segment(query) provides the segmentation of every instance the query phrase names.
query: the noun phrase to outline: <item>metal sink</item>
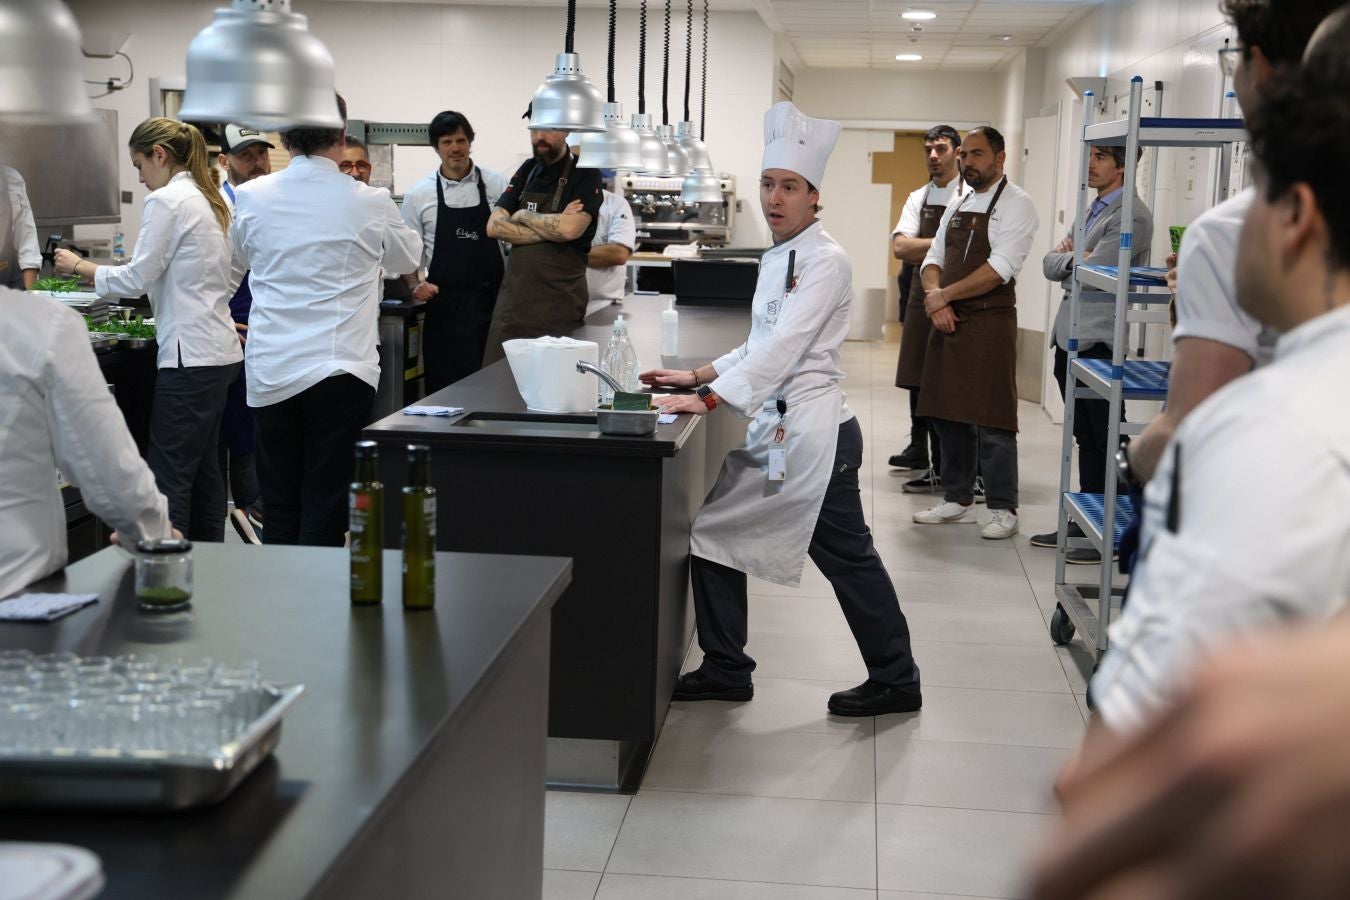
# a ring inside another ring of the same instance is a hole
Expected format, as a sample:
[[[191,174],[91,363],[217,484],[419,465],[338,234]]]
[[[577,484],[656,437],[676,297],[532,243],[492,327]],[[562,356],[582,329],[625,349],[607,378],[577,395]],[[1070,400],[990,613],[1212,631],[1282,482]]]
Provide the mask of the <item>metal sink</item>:
[[[458,426],[473,428],[488,428],[496,430],[543,430],[599,433],[598,423],[595,415],[550,414],[546,413],[471,412],[453,423]]]

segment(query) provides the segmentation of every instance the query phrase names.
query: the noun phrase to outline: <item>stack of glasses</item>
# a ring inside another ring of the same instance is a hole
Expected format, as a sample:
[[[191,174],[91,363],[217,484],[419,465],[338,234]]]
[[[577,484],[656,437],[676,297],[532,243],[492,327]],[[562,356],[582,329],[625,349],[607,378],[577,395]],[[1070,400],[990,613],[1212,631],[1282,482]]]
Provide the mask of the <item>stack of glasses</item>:
[[[0,754],[115,757],[144,754],[219,758],[272,701],[263,687],[258,662],[251,660],[221,663],[208,658],[179,658],[167,662],[151,656],[83,657],[67,652],[35,655],[25,650],[0,650]]]

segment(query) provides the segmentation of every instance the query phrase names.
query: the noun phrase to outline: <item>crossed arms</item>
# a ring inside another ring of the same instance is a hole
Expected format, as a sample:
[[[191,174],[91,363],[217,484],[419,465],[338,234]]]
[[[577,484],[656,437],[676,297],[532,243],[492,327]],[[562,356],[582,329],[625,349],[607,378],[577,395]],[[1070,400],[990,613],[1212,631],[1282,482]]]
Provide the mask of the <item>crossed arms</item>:
[[[574,200],[562,212],[554,214],[543,214],[523,209],[510,213],[500,207],[493,210],[487,226],[488,235],[516,246],[539,243],[544,241],[561,242],[571,242],[584,234],[591,221],[591,215],[583,211],[582,202]]]

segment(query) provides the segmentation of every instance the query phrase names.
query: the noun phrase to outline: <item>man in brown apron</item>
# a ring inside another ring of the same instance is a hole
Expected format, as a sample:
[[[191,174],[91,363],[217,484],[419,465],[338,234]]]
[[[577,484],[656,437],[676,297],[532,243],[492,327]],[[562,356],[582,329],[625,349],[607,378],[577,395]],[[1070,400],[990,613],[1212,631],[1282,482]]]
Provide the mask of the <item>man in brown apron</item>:
[[[925,352],[931,327],[923,306],[924,295],[918,269],[930,247],[948,203],[966,192],[957,163],[957,151],[961,142],[959,133],[949,125],[938,125],[928,131],[923,143],[926,162],[931,178],[929,183],[910,194],[892,238],[894,256],[906,263],[901,276],[910,275],[909,281],[903,285],[900,321],[903,326],[895,385],[908,390],[912,425],[910,446],[889,458],[889,465],[904,470],[917,470],[922,474],[903,485],[906,492],[929,492],[939,488],[940,446],[928,419],[916,414]]]
[[[484,367],[503,358],[502,342],[513,339],[566,334],[581,324],[587,304],[586,255],[596,230],[596,221],[602,201],[602,180],[598,169],[578,168],[567,146],[564,131],[530,130],[534,156],[516,171],[487,224],[487,234],[512,245],[497,300],[483,358]]]
[[[1006,539],[1017,532],[1017,399],[1015,381],[1017,331],[1015,279],[1034,240],[1039,221],[1029,195],[1003,178],[1004,140],[991,126],[970,130],[960,150],[964,179],[975,190],[949,207],[922,267],[925,309],[932,325],[923,366],[918,414],[931,417],[941,445],[944,502],[913,517],[919,525],[971,522],[977,464],[983,474],[992,519],[981,532],[985,539]]]

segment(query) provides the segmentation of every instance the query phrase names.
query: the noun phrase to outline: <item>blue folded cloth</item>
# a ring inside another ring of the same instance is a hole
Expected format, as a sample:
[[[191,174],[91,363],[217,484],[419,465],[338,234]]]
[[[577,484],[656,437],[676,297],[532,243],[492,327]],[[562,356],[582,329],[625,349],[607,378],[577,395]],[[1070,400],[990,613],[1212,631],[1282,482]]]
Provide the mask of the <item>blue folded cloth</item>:
[[[429,416],[450,417],[463,412],[463,408],[456,407],[436,406],[421,406],[415,405],[407,407],[403,411],[403,415],[414,415]]]

